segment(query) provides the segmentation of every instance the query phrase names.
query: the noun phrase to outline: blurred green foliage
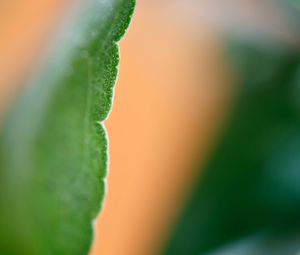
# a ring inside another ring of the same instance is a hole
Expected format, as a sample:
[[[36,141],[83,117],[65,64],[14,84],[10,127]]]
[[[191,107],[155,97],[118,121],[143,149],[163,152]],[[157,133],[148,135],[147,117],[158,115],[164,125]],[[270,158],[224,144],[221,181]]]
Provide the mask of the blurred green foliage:
[[[0,255],[84,255],[88,253],[91,244],[93,232],[92,220],[97,216],[105,191],[105,182],[107,163],[107,140],[102,121],[107,117],[112,102],[113,88],[117,74],[119,59],[117,42],[121,39],[129,23],[135,4],[135,0],[119,0],[107,1],[87,0],[68,17],[67,24],[53,44],[42,68],[29,83],[26,90],[9,113],[1,129],[0,146]]]
[[[200,177],[198,184],[167,247],[165,254],[170,255],[190,255],[213,254],[219,255],[232,254],[250,255],[275,254],[295,254],[300,251],[300,53],[298,49],[291,49],[273,44],[265,45],[245,42],[231,45],[230,56],[233,68],[239,79],[239,87],[236,93],[232,111],[226,122],[220,138]],[[217,249],[217,253],[208,253]],[[223,250],[224,246],[229,248]]]

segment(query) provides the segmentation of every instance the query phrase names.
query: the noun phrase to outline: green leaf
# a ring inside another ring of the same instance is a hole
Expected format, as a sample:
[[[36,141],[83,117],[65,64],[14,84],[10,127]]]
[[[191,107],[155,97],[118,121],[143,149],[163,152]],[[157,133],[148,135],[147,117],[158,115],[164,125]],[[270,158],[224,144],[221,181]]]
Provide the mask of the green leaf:
[[[114,86],[118,69],[119,58],[117,42],[121,39],[130,21],[135,4],[135,0],[86,0],[79,3],[68,18],[57,40],[53,44],[38,75],[31,79],[23,96],[18,100],[6,119],[1,129],[0,140],[0,254],[11,255],[76,255],[88,254],[93,236],[92,222],[98,214],[105,192],[105,179],[107,172],[107,137],[102,123],[110,111]]]
[[[193,195],[186,208],[166,251],[167,255],[198,255],[205,254],[235,241],[264,232],[271,233],[281,233],[300,232],[300,112],[300,53],[284,49],[268,47],[250,46],[245,44],[236,48],[232,55],[235,59],[235,69],[240,78],[240,85],[232,111],[214,151],[209,159]],[[228,254],[246,254],[245,249],[237,253]],[[256,249],[250,254],[262,254]],[[267,244],[264,238],[261,242]],[[267,252],[263,254],[275,254]],[[298,234],[298,245],[300,239]]]

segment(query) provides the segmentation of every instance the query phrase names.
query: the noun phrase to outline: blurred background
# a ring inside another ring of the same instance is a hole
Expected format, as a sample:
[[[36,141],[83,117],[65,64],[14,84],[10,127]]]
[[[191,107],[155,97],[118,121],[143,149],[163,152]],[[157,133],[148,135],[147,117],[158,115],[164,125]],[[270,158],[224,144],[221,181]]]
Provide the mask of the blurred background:
[[[191,240],[182,243],[183,250],[172,248],[172,240],[181,240],[177,234],[180,224],[188,215],[189,205],[193,203],[202,174],[207,167],[209,160],[215,161],[211,155],[221,147],[219,140],[223,137],[226,124],[237,104],[243,73],[235,70],[228,58],[228,41],[241,41],[255,49],[259,44],[260,57],[266,48],[273,48],[283,56],[289,55],[296,56],[299,49],[295,9],[289,5],[272,1],[245,0],[241,1],[193,0],[186,1],[170,0],[166,1],[142,0],[138,2],[131,26],[121,44],[121,60],[120,71],[115,93],[113,109],[109,118],[105,123],[109,136],[110,144],[110,162],[108,182],[108,193],[103,210],[96,224],[96,234],[91,255],[107,255],[202,254]],[[28,1],[6,0],[0,2],[0,117],[4,116],[14,97],[22,91],[21,82],[34,68],[39,57],[73,0],[32,0]],[[263,60],[256,59],[251,77],[256,75]],[[284,57],[271,58],[280,67]],[[265,69],[261,72],[268,75],[269,62],[264,65]],[[278,72],[277,68],[268,78],[273,79]],[[216,238],[222,245],[226,243],[225,239]],[[229,171],[232,165],[224,163],[224,167]],[[193,232],[197,238],[201,238],[201,233]],[[218,235],[219,226],[209,227],[216,230]],[[257,50],[252,53],[249,58],[257,55]],[[241,138],[232,138],[233,143]],[[239,149],[247,145],[247,140]],[[290,203],[298,203],[298,198]],[[260,217],[254,212],[252,217]],[[247,254],[241,252],[227,254]],[[228,239],[232,231],[228,230]],[[231,154],[223,157],[231,158]],[[263,79],[266,84],[271,82]],[[247,136],[246,130],[242,137]],[[238,200],[232,206],[238,205]]]

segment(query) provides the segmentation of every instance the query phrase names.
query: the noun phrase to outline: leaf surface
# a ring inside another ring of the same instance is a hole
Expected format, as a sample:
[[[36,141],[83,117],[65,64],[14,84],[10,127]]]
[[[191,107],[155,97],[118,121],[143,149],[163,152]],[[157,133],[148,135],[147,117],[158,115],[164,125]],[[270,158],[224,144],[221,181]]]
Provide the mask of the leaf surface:
[[[88,253],[93,235],[92,222],[98,214],[105,192],[105,178],[107,173],[108,147],[106,133],[102,122],[106,119],[111,107],[113,95],[113,89],[118,72],[119,56],[118,42],[124,34],[129,24],[135,4],[135,0],[85,0],[78,3],[64,25],[48,53],[39,74],[31,79],[26,90],[9,113],[1,129],[0,144],[0,254],[19,255],[53,254],[58,255],[82,255]]]

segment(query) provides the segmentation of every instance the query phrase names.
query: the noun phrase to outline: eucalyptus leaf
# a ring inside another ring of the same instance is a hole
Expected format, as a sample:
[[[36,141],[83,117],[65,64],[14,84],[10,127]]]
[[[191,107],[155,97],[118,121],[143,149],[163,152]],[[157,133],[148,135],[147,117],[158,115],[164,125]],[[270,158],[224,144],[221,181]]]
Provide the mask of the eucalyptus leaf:
[[[118,42],[124,34],[129,24],[135,5],[135,0],[86,0],[77,2],[72,12],[67,18],[57,38],[51,46],[38,73],[28,83],[24,92],[11,109],[1,128],[0,141],[0,254],[7,255],[83,255],[88,253],[93,237],[93,229],[92,222],[99,212],[105,192],[105,180],[107,172],[108,146],[106,134],[103,124],[110,110],[113,96],[113,89],[118,72],[119,56]]]

